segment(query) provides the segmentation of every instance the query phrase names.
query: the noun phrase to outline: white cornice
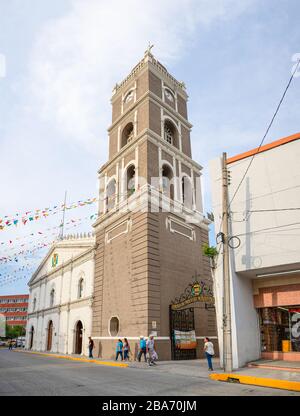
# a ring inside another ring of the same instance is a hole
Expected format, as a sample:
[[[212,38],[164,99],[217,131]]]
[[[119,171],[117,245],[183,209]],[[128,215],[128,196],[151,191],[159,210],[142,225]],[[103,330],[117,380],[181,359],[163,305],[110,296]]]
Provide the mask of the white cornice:
[[[183,153],[178,149],[165,141],[156,133],[149,129],[144,129],[138,136],[125,146],[121,151],[116,154],[98,170],[98,174],[102,175],[109,170],[111,166],[121,161],[123,157],[124,157],[134,150],[135,146],[144,143],[147,139],[156,145],[159,146],[171,156],[174,156],[183,163],[198,173],[203,169],[201,165],[196,162],[191,158]]]
[[[162,78],[176,90],[180,92],[182,96],[186,99],[188,98],[187,94],[185,90],[185,86],[183,82],[177,81],[168,71],[150,52],[146,52],[144,56],[132,70],[126,78],[114,87],[113,94],[111,101],[113,102],[120,94],[125,87],[131,82],[135,79],[138,74],[140,75],[144,70],[150,70],[155,73],[161,78]]]
[[[32,288],[36,287],[41,280],[45,280],[46,278],[53,277],[53,275],[59,275],[62,270],[65,269],[72,264],[76,265],[76,264],[80,260],[89,261],[91,256],[87,256],[95,250],[96,246],[95,242],[89,249],[81,253],[76,256],[71,258],[54,269],[49,271],[36,280],[34,279],[38,277],[38,274],[40,270],[37,270],[33,275],[28,284],[29,287]],[[86,259],[83,258],[86,257]]]
[[[111,131],[118,126],[118,124],[122,122],[124,118],[125,120],[131,112],[142,104],[149,97],[150,101],[158,103],[162,108],[164,108],[170,112],[171,112],[174,117],[175,117],[190,130],[193,126],[187,119],[182,116],[175,110],[169,105],[163,101],[160,97],[153,93],[152,91],[148,90],[135,102],[129,107],[128,107],[127,111],[120,115],[110,126],[107,130],[109,132]]]

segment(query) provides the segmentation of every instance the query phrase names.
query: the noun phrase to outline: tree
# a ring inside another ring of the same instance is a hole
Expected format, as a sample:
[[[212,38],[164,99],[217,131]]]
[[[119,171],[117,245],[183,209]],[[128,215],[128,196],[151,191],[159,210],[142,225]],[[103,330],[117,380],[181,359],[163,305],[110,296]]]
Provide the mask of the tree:
[[[217,248],[214,246],[209,246],[208,244],[204,244],[202,247],[202,251],[204,255],[210,258],[211,263],[211,267],[214,268],[215,266],[215,259],[219,253],[218,252]]]
[[[25,332],[25,327],[21,325],[17,325],[13,326],[9,325],[6,324],[6,338],[16,338],[22,336],[24,336],[26,331]]]

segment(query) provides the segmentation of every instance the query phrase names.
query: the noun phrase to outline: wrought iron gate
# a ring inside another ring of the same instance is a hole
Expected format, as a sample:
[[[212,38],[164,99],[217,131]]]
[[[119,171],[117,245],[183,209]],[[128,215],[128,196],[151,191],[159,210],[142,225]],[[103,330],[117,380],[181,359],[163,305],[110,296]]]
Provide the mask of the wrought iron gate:
[[[172,359],[176,360],[187,359],[196,359],[196,349],[197,345],[195,329],[194,311],[194,307],[188,307],[188,305],[198,302],[206,303],[204,305],[214,305],[214,299],[212,289],[210,285],[203,281],[197,281],[196,278],[197,274],[194,281],[188,285],[183,293],[172,301],[169,309],[170,323],[171,351]]]
[[[171,348],[172,360],[196,359],[196,348],[190,349],[181,349],[176,342],[175,331],[179,331],[183,332],[194,331],[195,329],[194,312],[194,308],[188,308],[176,310],[173,310],[170,304],[170,326]]]

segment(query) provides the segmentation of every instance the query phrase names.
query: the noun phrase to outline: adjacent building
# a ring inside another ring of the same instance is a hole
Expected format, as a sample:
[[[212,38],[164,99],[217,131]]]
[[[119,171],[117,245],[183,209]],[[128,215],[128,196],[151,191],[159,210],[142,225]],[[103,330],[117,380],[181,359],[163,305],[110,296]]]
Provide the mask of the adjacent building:
[[[230,240],[230,260],[233,364],[235,368],[242,366],[248,362],[262,357],[267,359],[300,360],[300,185],[300,133],[298,133],[228,159],[227,166],[230,173],[229,201],[231,201],[241,181],[243,181],[230,206]],[[212,190],[213,209],[216,233],[220,230],[222,214],[222,172],[221,159],[211,161],[210,167]],[[215,277],[216,283],[217,317],[222,360],[222,318],[223,276],[221,256],[219,256]],[[251,160],[251,166],[243,178]]]
[[[147,336],[151,333],[155,336],[158,353],[161,359],[195,358],[203,355],[203,338],[210,335],[217,348],[217,338],[211,274],[209,262],[202,252],[202,245],[208,242],[208,221],[203,214],[201,188],[202,167],[192,159],[190,134],[192,126],[188,120],[187,109],[188,97],[184,83],[176,80],[148,49],[143,58],[123,81],[115,86],[112,97],[112,123],[109,129],[109,160],[99,169],[99,216],[94,226],[96,242],[95,270],[92,335],[96,345],[95,355],[111,359],[115,354],[115,344],[118,338],[128,337],[132,350],[136,350],[140,335]]]
[[[26,326],[27,322],[28,301],[29,295],[27,294],[22,294],[20,295],[10,295],[0,296],[0,314],[4,315],[6,320],[7,325],[14,326]]]
[[[49,351],[70,354],[74,353],[87,355],[88,347],[88,338],[91,333],[94,269],[95,239],[90,233],[89,235],[70,235],[54,243],[49,251],[29,282],[29,304],[26,340],[26,348],[41,351]]]

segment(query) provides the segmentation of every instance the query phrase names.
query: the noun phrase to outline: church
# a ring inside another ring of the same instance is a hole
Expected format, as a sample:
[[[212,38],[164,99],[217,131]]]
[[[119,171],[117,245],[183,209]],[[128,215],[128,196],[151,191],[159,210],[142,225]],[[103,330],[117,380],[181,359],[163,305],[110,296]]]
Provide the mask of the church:
[[[109,128],[109,150],[108,161],[99,170],[99,209],[97,221],[93,224],[96,241],[92,326],[92,336],[95,342],[94,356],[109,359],[115,357],[115,345],[118,339],[126,337],[130,343],[132,352],[137,352],[139,336],[154,335],[159,358],[163,360],[203,357],[203,341],[205,336],[211,337],[217,350],[217,333],[211,273],[209,259],[203,255],[202,246],[208,243],[208,220],[203,213],[201,186],[202,167],[192,159],[190,134],[192,126],[188,120],[187,109],[188,97],[184,83],[177,81],[153,55],[149,46],[141,60],[124,80],[115,86],[111,100],[112,108],[112,122]]]
[[[216,320],[211,272],[209,258],[203,255],[203,245],[208,243],[208,227],[210,222],[203,214],[201,183],[202,167],[192,159],[190,135],[192,126],[188,120],[187,111],[188,97],[184,83],[177,81],[153,55],[148,47],[143,58],[123,81],[115,86],[112,97],[112,123],[109,129],[109,150],[108,161],[99,170],[99,200],[98,217],[93,226],[93,234],[86,236],[67,237],[54,243],[49,252],[29,282],[30,292],[26,348],[35,350],[87,355],[88,337],[92,336],[95,343],[94,357],[105,359],[114,359],[117,339],[126,337],[129,341],[132,352],[136,357],[140,336],[154,335],[158,354],[160,360],[203,358],[203,341],[206,336],[211,337],[218,352]]]
[[[90,234],[69,235],[54,242],[43,260],[29,281],[29,301],[26,337],[26,348],[30,350],[88,355],[88,338],[91,332],[94,271],[95,237]]]

